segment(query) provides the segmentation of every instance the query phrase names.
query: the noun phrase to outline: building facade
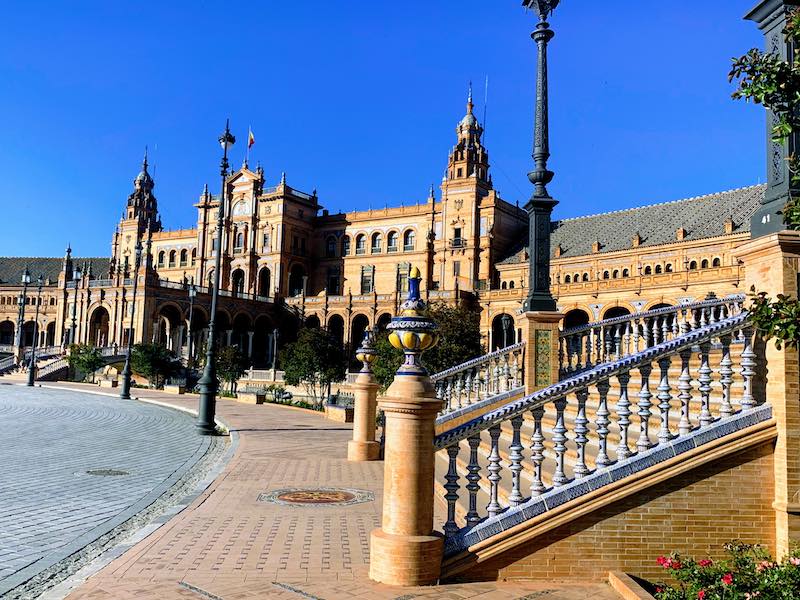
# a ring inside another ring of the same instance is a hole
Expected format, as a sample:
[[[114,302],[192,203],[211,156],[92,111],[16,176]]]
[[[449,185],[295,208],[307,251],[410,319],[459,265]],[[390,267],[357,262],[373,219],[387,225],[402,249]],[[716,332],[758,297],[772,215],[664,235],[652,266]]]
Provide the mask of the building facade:
[[[491,350],[519,337],[521,303],[527,295],[527,213],[516,204],[503,199],[493,185],[488,152],[482,143],[483,128],[473,113],[472,97],[459,124],[438,194],[432,187],[426,199],[398,207],[333,214],[322,208],[316,190],[310,194],[291,187],[283,175],[277,185],[269,186],[262,168],[251,170],[246,163],[228,178],[221,250],[215,246],[219,197],[204,190],[196,201],[197,227],[178,230],[163,229],[146,156],[126,203],[123,217],[112,234],[110,258],[77,259],[69,249],[63,258],[0,258],[0,352],[14,344],[22,322],[22,346],[32,343],[35,285],[27,289],[24,318],[20,318],[21,273],[27,266],[34,279],[41,273],[45,277],[37,327],[39,344],[58,345],[73,341],[103,346],[126,343],[131,328],[135,340],[161,343],[180,354],[199,352],[205,339],[216,252],[222,251],[218,324],[224,343],[238,345],[257,367],[271,365],[275,346],[292,339],[300,325],[323,326],[352,350],[367,327],[384,325],[395,315],[408,285],[408,270],[411,265],[421,268],[423,293],[429,301],[466,302],[479,309],[486,346]],[[743,269],[731,251],[750,237],[750,220],[764,195],[765,186],[755,186],[706,196],[552,223],[551,287],[567,327],[614,316],[702,299],[712,289],[718,294],[742,292]],[[133,324],[130,320],[136,243],[144,245]],[[197,285],[197,298],[191,305],[186,288],[191,281]]]

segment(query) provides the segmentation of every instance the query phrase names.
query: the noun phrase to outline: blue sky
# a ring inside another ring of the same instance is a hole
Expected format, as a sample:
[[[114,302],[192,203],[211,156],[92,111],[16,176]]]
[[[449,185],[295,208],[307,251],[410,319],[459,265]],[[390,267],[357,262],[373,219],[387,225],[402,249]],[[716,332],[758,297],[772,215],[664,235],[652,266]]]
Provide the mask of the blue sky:
[[[228,116],[239,142],[232,152],[235,166],[241,164],[249,124],[257,137],[250,163],[261,160],[270,183],[286,171],[289,185],[308,192],[317,187],[323,205],[333,212],[423,201],[431,182],[439,183],[458,121],[463,115],[468,80],[475,81],[478,115],[483,113],[483,81],[490,78],[486,141],[491,157],[495,187],[511,202],[528,198],[536,51],[528,35],[536,22],[515,0],[302,1],[224,2],[50,2],[6,7],[0,51],[0,202],[0,255],[61,255],[68,240],[79,255],[109,255],[111,234],[138,171],[144,145],[149,144],[162,220],[167,228],[191,227],[197,218],[193,205],[205,182],[218,191],[219,134]],[[564,0],[551,20],[556,36],[551,44],[551,167],[557,175],[549,190],[560,202],[555,215],[562,218],[675,199],[753,184],[764,178],[762,109],[732,101],[726,77],[731,57],[762,43],[755,25],[740,19],[755,0],[610,1]]]

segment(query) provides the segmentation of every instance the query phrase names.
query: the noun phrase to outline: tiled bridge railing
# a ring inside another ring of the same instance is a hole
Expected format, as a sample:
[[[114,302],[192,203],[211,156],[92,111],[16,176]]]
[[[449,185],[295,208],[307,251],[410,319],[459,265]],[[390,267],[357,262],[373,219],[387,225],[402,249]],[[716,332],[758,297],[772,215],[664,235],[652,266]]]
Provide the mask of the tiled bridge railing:
[[[522,392],[524,384],[524,362],[525,342],[520,342],[446,370],[432,376],[438,398],[444,401],[444,407],[441,414],[445,415],[468,407],[478,402],[482,402],[506,394],[510,396]]]
[[[743,309],[745,295],[732,295],[722,298],[712,297],[702,301],[628,315],[591,323],[563,331],[560,335],[559,358],[560,373],[562,377],[579,372],[607,362],[620,359],[694,330],[740,313]]]
[[[487,537],[570,500],[649,467],[653,464],[770,417],[770,406],[759,406],[753,392],[755,357],[751,343],[753,331],[744,312],[664,342],[618,361],[604,364],[500,407],[435,437],[434,448],[447,452],[447,471],[443,477],[447,509],[445,554],[452,555]],[[732,353],[731,344],[736,337],[744,342]],[[608,398],[613,387],[616,404]]]

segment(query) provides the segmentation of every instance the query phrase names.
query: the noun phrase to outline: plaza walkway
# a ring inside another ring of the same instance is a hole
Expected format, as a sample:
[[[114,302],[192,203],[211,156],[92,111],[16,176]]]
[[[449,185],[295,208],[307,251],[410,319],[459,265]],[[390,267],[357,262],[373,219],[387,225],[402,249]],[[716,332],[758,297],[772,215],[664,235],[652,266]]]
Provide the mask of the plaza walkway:
[[[351,426],[328,421],[319,413],[273,405],[250,405],[220,399],[217,414],[234,432],[235,453],[220,476],[185,510],[72,591],[69,599],[204,598],[231,600],[240,598],[311,599],[371,598],[380,599],[443,598],[519,599],[545,597],[555,600],[602,599],[617,597],[607,585],[569,586],[562,585],[485,583],[424,588],[391,588],[371,582],[367,577],[369,558],[369,532],[380,524],[383,470],[381,462],[351,463],[346,460],[346,443],[351,435]],[[349,505],[311,504],[300,506],[287,505],[275,499],[283,493],[317,487],[349,490]],[[151,391],[135,390],[141,398],[195,410],[197,396],[178,396]]]

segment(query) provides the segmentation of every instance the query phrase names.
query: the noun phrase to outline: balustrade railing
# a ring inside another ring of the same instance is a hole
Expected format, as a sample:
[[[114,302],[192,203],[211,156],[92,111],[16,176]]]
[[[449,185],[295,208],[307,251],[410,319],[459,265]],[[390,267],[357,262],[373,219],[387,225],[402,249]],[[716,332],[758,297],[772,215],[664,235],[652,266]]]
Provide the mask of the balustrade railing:
[[[732,295],[724,298],[712,298],[679,306],[663,308],[604,320],[565,330],[560,334],[559,359],[561,376],[577,373],[603,363],[620,359],[694,330],[738,314],[742,311],[745,299],[745,295]]]
[[[13,356],[9,357],[2,359],[0,359],[0,374],[13,368],[15,364],[15,360]]]
[[[0,353],[13,353],[15,348],[13,344],[0,344]]]
[[[69,363],[66,358],[61,358],[50,363],[42,367],[38,370],[37,377],[39,379],[45,379],[61,371],[68,369]]]
[[[109,357],[118,356],[122,355],[124,352],[122,348],[116,344],[105,347],[101,347],[100,350],[101,356],[105,357]]]
[[[756,362],[752,344],[753,330],[745,311],[735,316],[717,321],[617,361],[603,364],[510,403],[436,436],[434,447],[447,452],[448,467],[444,483],[447,518],[444,529],[447,536],[464,536],[474,525],[575,480],[581,479],[624,460],[711,427],[726,433],[714,423],[754,409],[762,400],[753,388]],[[457,514],[458,501],[466,512]],[[465,470],[466,486],[460,483]],[[742,344],[731,349],[735,339]]]
[[[445,402],[441,415],[445,415],[502,394],[521,390],[524,383],[524,362],[525,342],[520,342],[446,370],[432,376],[438,398]]]

